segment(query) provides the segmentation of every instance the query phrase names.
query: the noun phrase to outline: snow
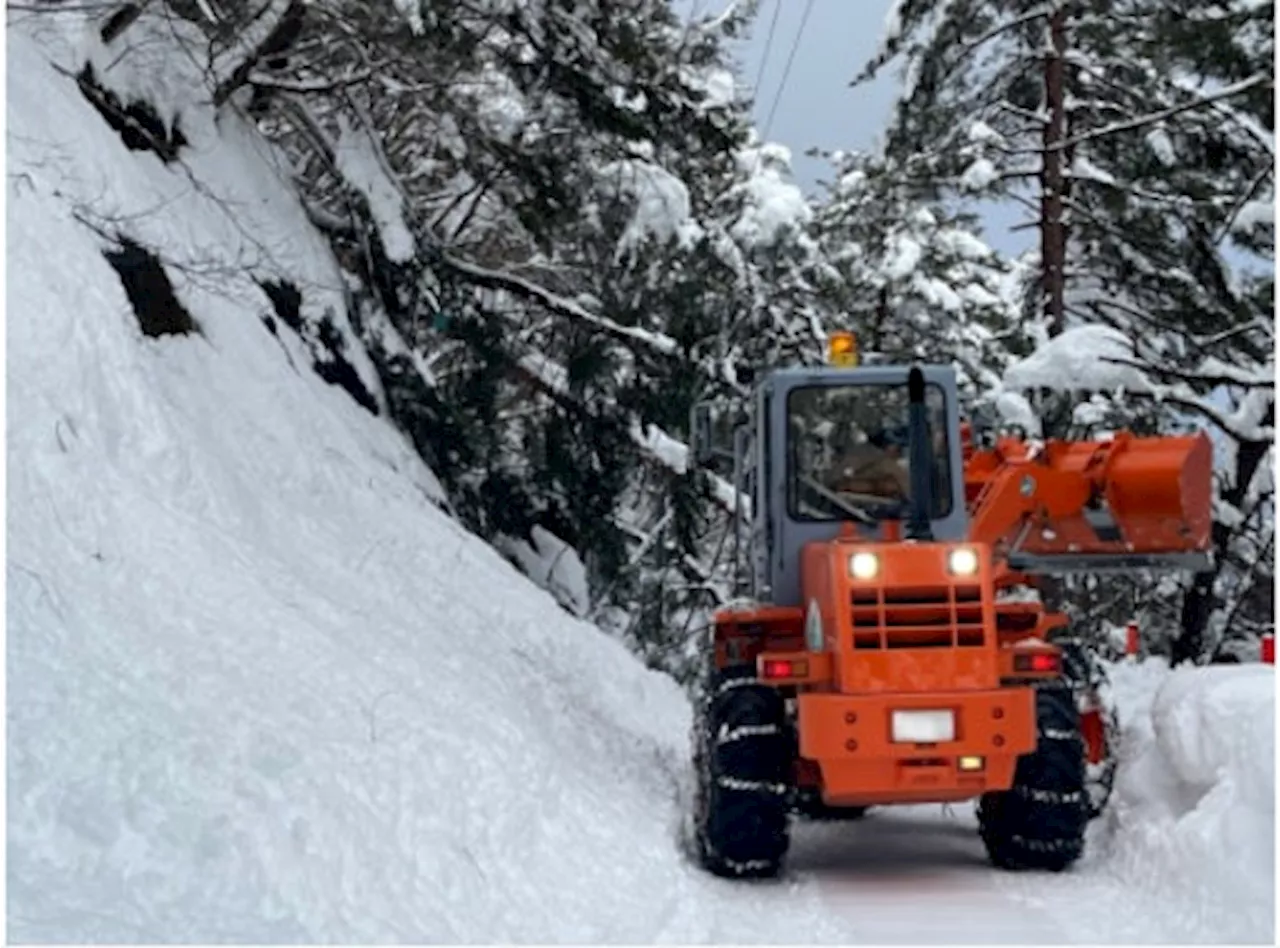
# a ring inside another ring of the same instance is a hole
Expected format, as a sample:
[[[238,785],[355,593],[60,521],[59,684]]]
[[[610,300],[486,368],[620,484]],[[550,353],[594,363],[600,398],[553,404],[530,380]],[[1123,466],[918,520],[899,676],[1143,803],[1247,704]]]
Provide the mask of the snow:
[[[335,148],[335,160],[338,171],[348,183],[365,197],[377,226],[388,260],[402,263],[411,260],[415,253],[415,241],[404,219],[404,196],[379,159],[377,149],[367,130],[352,128],[343,113],[338,113],[339,135]]]
[[[1139,369],[1110,360],[1131,361],[1135,359],[1132,343],[1116,330],[1102,325],[1091,324],[1069,328],[1047,342],[1026,358],[1016,363],[1005,372],[1004,383],[1007,388],[1017,390],[1044,388],[1068,391],[1103,391],[1123,388],[1132,391],[1149,391],[1153,387]]]
[[[202,133],[175,168],[125,148],[19,24],[10,26],[7,335],[8,940],[16,942],[195,943],[905,943],[1218,942],[1225,937],[1270,944],[1274,870],[1260,858],[1274,822],[1260,761],[1270,760],[1272,685],[1253,669],[1181,679],[1152,719],[1149,708],[1167,670],[1117,667],[1115,690],[1129,725],[1117,813],[1093,828],[1087,859],[1064,876],[998,874],[984,863],[970,807],[876,810],[861,824],[797,826],[788,877],[775,885],[732,885],[693,869],[679,842],[689,795],[689,703],[671,679],[647,670],[619,643],[569,615],[502,557],[443,513],[440,486],[400,433],[311,372],[301,339],[263,326],[267,302],[251,278],[266,272],[291,279],[354,341],[342,307],[341,273],[262,139],[230,109],[214,118],[178,96],[175,103]],[[144,338],[92,227],[105,219],[194,268],[168,267],[181,300],[200,321],[202,335]],[[526,551],[566,564],[572,553],[538,531]],[[573,564],[548,584],[581,593]],[[46,34],[64,66],[75,67],[75,51]],[[1186,811],[1180,785],[1206,794]]]
[[[457,80],[453,85],[455,92],[470,103],[482,127],[499,142],[510,144],[518,139],[528,120],[528,110],[524,97],[519,88],[507,73],[486,62],[484,69],[476,76]]]
[[[981,144],[988,144],[999,143],[1003,141],[1003,136],[985,122],[979,120],[972,123],[969,129],[968,136],[971,141]]]
[[[578,616],[585,616],[591,606],[585,567],[576,551],[553,533],[536,525],[531,532],[531,542],[505,536],[497,546],[515,560],[524,574],[540,587],[550,592],[559,603]]]
[[[1110,851],[1116,854],[1113,870],[1124,875],[1137,893],[1169,897],[1169,925],[1216,932],[1215,942],[1271,942],[1274,929],[1275,786],[1274,759],[1275,668],[1263,665],[1224,665],[1168,671],[1159,659],[1136,666],[1119,666],[1111,672],[1117,693],[1129,696],[1120,709],[1121,721],[1128,721],[1110,816]]]
[[[634,249],[650,237],[663,241],[674,239],[682,246],[691,246],[702,234],[702,229],[692,217],[689,191],[682,180],[659,165],[651,162],[638,160],[622,160],[606,164],[601,170],[601,177],[615,189],[635,202],[632,216],[619,242],[619,252],[626,252]]]
[[[791,153],[786,147],[774,142],[743,149],[738,156],[739,167],[750,175],[737,189],[744,199],[744,207],[729,231],[734,239],[748,246],[767,246],[776,242],[785,230],[803,228],[812,218],[812,210],[799,187],[785,178],[790,169]]]
[[[728,70],[716,66],[696,67],[686,65],[681,68],[681,79],[687,86],[702,93],[703,99],[698,104],[699,111],[707,111],[729,107],[735,102],[737,95],[737,84],[734,74]]]
[[[1095,164],[1082,154],[1077,154],[1067,172],[1068,176],[1082,180],[1087,180],[1109,185],[1116,185],[1116,180],[1113,175]]]
[[[1028,400],[1021,393],[1013,391],[1001,391],[995,396],[994,405],[1005,425],[1020,428],[1030,437],[1039,437],[1041,433],[1041,422]]]
[[[406,21],[415,35],[421,35],[424,31],[424,23],[422,17],[420,0],[392,0],[396,10]]]
[[[638,423],[632,433],[633,440],[640,446],[674,472],[682,474],[688,470],[689,449],[687,445],[670,436],[656,425],[650,424],[641,430]]]
[[[904,234],[894,233],[889,237],[886,258],[882,268],[889,279],[902,279],[913,273],[919,265],[924,253],[923,247],[914,239]]]
[[[1275,205],[1273,200],[1252,200],[1245,203],[1241,208],[1232,223],[1232,229],[1238,233],[1246,233],[1258,226],[1264,226],[1273,227],[1275,220]]]
[[[1161,125],[1156,125],[1145,135],[1145,142],[1160,163],[1166,167],[1174,167],[1177,162],[1177,155],[1171,138],[1167,130]]]
[[[983,157],[977,159],[968,166],[961,178],[961,185],[967,190],[975,192],[982,190],[990,186],[997,179],[997,171],[991,160]]]

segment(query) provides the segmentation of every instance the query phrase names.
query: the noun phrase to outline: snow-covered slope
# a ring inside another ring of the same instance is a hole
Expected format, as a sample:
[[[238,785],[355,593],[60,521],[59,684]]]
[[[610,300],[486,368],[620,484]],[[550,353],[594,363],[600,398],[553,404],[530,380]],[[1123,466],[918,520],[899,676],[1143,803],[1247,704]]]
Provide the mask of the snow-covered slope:
[[[110,71],[104,52],[45,26],[39,43],[28,34],[35,20],[9,34],[8,292],[8,939],[23,941],[583,942],[765,942],[1097,940],[1115,928],[1131,940],[1214,940],[1200,915],[1183,931],[1165,925],[1161,865],[1141,863],[1151,891],[1128,897],[1110,868],[1122,864],[1120,831],[1070,878],[1003,877],[985,867],[968,812],[949,819],[936,807],[873,815],[863,826],[801,828],[788,881],[739,887],[708,878],[686,863],[678,843],[690,710],[679,690],[590,626],[570,618],[498,555],[435,508],[439,486],[396,431],[311,371],[311,348],[284,324],[264,325],[272,306],[253,278],[291,280],[310,314],[330,312],[345,333],[338,271],[262,141],[231,109],[214,118],[191,101],[195,78],[156,33],[150,55]],[[179,113],[188,144],[175,164],[126,148],[50,58],[73,74],[88,55],[115,89],[143,88],[165,113]],[[117,233],[161,251],[180,300],[200,325],[200,334],[145,338],[104,251]],[[376,381],[352,345],[346,354],[371,391]],[[1270,938],[1261,918],[1238,928],[1253,941]],[[1118,917],[1079,918],[1082,902],[1104,906]],[[948,923],[927,920],[939,903],[958,907]]]
[[[434,482],[398,434],[310,372],[303,348],[279,325],[279,344],[260,321],[269,301],[236,269],[262,249],[299,285],[331,294],[339,275],[257,138],[230,112],[214,127],[186,108],[184,165],[165,167],[149,152],[132,153],[28,39],[10,35],[9,200],[9,937],[18,939],[140,941],[629,940],[756,937],[769,930],[769,908],[707,915],[711,886],[678,863],[676,789],[688,711],[673,682],[645,670],[618,644],[569,618],[498,556],[431,506]],[[203,334],[144,339],[99,236],[83,222],[106,222],[203,274],[170,273]]]

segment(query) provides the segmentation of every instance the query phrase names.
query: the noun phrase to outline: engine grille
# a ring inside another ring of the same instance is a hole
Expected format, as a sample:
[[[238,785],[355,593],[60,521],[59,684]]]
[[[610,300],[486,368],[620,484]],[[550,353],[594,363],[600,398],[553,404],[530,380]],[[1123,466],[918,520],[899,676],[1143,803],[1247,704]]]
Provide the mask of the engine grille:
[[[980,647],[984,646],[983,607],[980,588],[977,584],[855,589],[851,594],[853,645],[856,650],[922,648]]]

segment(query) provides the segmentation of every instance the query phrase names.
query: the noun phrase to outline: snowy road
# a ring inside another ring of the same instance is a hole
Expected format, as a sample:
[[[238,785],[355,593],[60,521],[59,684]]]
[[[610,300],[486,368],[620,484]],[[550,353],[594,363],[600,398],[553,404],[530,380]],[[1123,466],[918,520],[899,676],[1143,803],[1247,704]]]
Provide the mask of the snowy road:
[[[790,867],[796,881],[814,886],[827,906],[844,920],[853,941],[878,943],[1053,944],[1105,942],[1119,940],[1096,916],[1099,896],[1105,903],[1109,883],[1098,879],[1089,859],[1069,874],[1037,873],[1013,876],[995,869],[987,862],[971,806],[950,807],[921,806],[872,810],[862,822],[801,824],[795,834]],[[1148,927],[1145,938],[1133,937],[1136,941],[1163,940]]]

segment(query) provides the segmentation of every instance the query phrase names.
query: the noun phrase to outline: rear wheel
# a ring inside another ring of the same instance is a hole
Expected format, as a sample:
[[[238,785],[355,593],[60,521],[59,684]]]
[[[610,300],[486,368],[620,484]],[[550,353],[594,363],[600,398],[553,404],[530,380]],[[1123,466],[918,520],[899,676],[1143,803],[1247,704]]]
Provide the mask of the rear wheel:
[[[789,786],[792,761],[785,726],[785,707],[778,691],[758,683],[753,666],[741,664],[713,673],[703,702],[697,736],[697,776],[696,831],[699,854],[703,866],[717,875],[735,878],[768,877],[778,874],[789,844],[788,809]]]
[[[1085,755],[1078,712],[1072,690],[1057,683],[1036,692],[1038,742],[1035,751],[1019,759],[1012,789],[983,795],[978,811],[980,833],[991,861],[998,867],[1011,870],[1037,869],[1060,871],[1074,863],[1083,853],[1085,831],[1089,818],[1089,803],[1085,786]]]

